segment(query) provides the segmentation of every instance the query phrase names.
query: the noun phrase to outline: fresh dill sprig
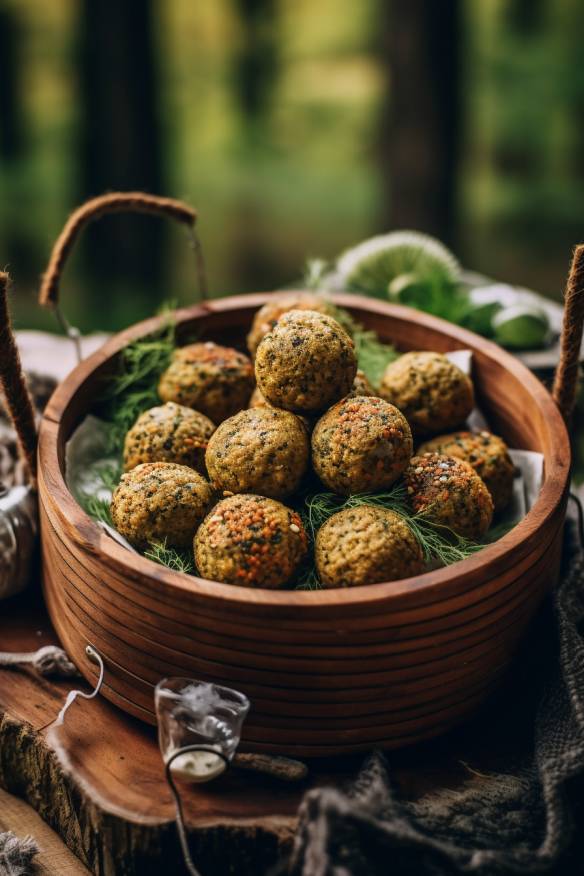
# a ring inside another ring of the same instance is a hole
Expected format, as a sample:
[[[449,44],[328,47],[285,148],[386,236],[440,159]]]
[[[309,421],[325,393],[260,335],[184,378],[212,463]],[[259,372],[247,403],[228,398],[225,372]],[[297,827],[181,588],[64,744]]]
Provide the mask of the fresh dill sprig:
[[[166,541],[162,542],[151,542],[149,548],[144,552],[144,556],[175,571],[190,574],[194,572],[194,565],[192,557],[188,550],[179,550],[167,547]]]
[[[170,362],[175,346],[175,326],[172,316],[168,314],[163,326],[156,332],[145,338],[131,342],[120,354],[118,371],[109,377],[107,389],[103,399],[106,405],[106,417],[110,423],[109,438],[111,449],[120,452],[125,435],[142,412],[159,403],[157,388],[159,378]]]
[[[106,498],[101,498],[97,496],[92,496],[86,495],[79,500],[85,512],[93,519],[107,524],[113,526],[110,511],[110,500]]]
[[[329,492],[319,493],[306,497],[304,519],[310,538],[314,540],[319,529],[331,516],[339,511],[366,505],[380,507],[393,511],[403,517],[421,546],[426,564],[437,561],[443,565],[448,565],[466,558],[484,547],[461,536],[450,529],[431,520],[426,513],[413,514],[408,503],[406,489],[403,484],[396,484],[387,491],[380,493],[361,493],[345,497]]]

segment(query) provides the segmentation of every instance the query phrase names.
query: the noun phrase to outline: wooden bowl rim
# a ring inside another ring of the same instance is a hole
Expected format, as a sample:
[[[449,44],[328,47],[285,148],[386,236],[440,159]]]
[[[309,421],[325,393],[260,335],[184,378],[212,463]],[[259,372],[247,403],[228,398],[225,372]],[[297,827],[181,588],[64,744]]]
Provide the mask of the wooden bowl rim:
[[[39,451],[40,493],[52,496],[54,510],[62,521],[75,526],[78,543],[95,555],[103,555],[122,572],[133,578],[142,574],[166,587],[175,588],[236,607],[242,603],[268,607],[304,608],[310,606],[365,606],[369,603],[386,603],[405,594],[434,591],[439,594],[440,587],[464,573],[465,578],[493,563],[505,560],[512,563],[514,549],[525,540],[537,537],[539,530],[560,504],[567,488],[570,468],[570,443],[566,425],[552,397],[543,385],[520,361],[492,342],[444,320],[410,308],[352,294],[341,293],[330,296],[339,306],[416,323],[447,336],[462,349],[471,349],[496,361],[521,380],[535,400],[554,439],[555,452],[551,458],[545,458],[545,480],[537,500],[523,520],[504,536],[471,557],[443,568],[410,578],[350,588],[323,589],[314,591],[257,589],[211,581],[171,570],[140,555],[131,553],[112,539],[85,513],[68,489],[58,460],[58,442],[62,427],[62,417],[77,392],[95,369],[116,355],[130,342],[159,329],[164,317],[154,317],[137,323],[107,340],[104,345],[77,366],[56,389],[44,412],[39,435]],[[245,308],[259,308],[274,293],[264,292],[220,298],[175,310],[176,325],[198,317]],[[50,465],[50,491],[44,475]]]

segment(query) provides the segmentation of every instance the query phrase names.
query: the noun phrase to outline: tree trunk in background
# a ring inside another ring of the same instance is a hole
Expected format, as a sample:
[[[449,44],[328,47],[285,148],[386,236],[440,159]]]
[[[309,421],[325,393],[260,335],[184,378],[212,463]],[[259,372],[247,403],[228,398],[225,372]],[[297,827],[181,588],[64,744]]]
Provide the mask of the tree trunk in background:
[[[276,0],[233,0],[240,22],[240,41],[233,53],[231,82],[235,100],[241,119],[239,144],[250,181],[241,195],[234,214],[235,230],[230,243],[234,272],[243,291],[271,287],[279,276],[274,253],[269,251],[262,229],[263,222],[261,196],[253,182],[263,153],[269,152],[268,126],[271,101],[279,67]]]
[[[22,41],[21,29],[14,10],[5,6],[0,6],[0,159],[4,162],[13,161],[21,157],[24,147],[24,125],[22,91],[22,59],[21,55]]]
[[[457,178],[461,128],[460,74],[461,20],[461,0],[410,0],[406,3],[390,0],[379,5],[384,19],[381,25],[383,58],[387,66],[389,84],[387,102],[381,119],[380,156],[383,195],[382,216],[383,227],[418,229],[435,235],[451,245],[455,244],[456,226]]]
[[[153,0],[81,0],[78,66],[80,79],[80,198],[87,198],[109,190],[141,189],[152,193],[165,193],[160,130],[156,54],[154,44]],[[110,217],[89,228],[85,257],[91,281],[97,281],[101,287],[100,299],[102,309],[104,283],[126,282],[128,291],[132,285],[147,295],[148,301],[142,301],[140,311],[151,312],[152,302],[161,300],[165,229],[158,220],[141,216]]]

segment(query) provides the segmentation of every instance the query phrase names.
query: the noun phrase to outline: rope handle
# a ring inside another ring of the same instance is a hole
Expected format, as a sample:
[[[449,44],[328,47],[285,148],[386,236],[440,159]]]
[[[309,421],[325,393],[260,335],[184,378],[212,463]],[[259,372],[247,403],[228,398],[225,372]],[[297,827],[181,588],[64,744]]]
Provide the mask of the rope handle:
[[[27,464],[33,488],[36,488],[37,462],[36,458],[37,436],[34,408],[24,374],[12,327],[8,302],[8,294],[10,278],[7,272],[0,272],[0,384],[3,390],[9,415],[17,433],[19,445]]]
[[[584,243],[575,248],[564,296],[564,311],[559,364],[556,371],[552,394],[567,424],[570,423],[576,400],[579,372],[580,354],[584,324]]]
[[[47,268],[43,276],[39,296],[40,306],[57,308],[59,303],[59,292],[61,277],[67,260],[79,235],[89,223],[109,214],[129,212],[155,215],[175,220],[186,227],[190,235],[197,262],[198,284],[201,298],[205,299],[207,294],[205,273],[200,244],[195,232],[195,226],[197,219],[197,211],[186,203],[172,198],[162,197],[140,192],[115,192],[99,196],[86,202],[76,209],[69,218],[54,245]]]

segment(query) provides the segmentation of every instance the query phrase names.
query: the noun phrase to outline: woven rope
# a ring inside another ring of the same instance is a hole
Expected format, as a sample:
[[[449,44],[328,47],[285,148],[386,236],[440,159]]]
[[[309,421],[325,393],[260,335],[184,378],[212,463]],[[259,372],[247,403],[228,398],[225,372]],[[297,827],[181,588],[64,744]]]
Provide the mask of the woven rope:
[[[37,471],[36,456],[37,436],[33,406],[24,375],[12,328],[8,304],[9,274],[0,271],[0,379],[6,402],[6,406],[17,433],[22,453],[26,461],[32,483],[36,486],[36,475]]]
[[[574,409],[579,373],[579,362],[584,322],[584,244],[575,248],[565,293],[563,326],[562,330],[560,358],[553,387],[553,396],[566,422],[569,423]]]
[[[193,231],[197,218],[197,212],[190,206],[175,199],[156,196],[140,192],[116,192],[100,196],[88,201],[73,212],[56,241],[45,273],[42,280],[39,301],[42,306],[57,306],[59,297],[59,285],[62,272],[68,257],[81,231],[91,222],[107,214],[126,212],[133,212],[164,216],[180,222]]]

